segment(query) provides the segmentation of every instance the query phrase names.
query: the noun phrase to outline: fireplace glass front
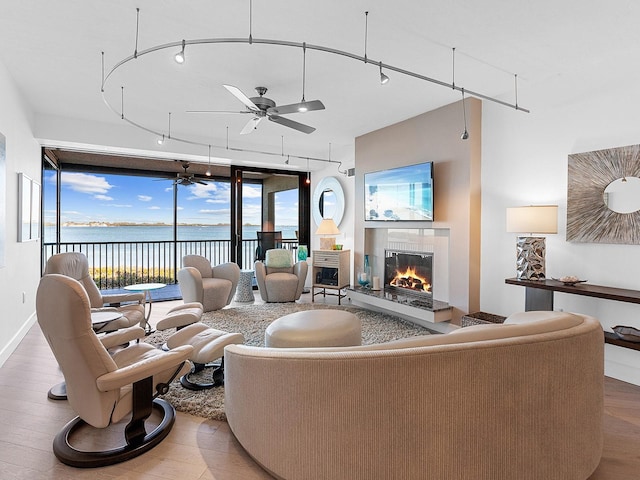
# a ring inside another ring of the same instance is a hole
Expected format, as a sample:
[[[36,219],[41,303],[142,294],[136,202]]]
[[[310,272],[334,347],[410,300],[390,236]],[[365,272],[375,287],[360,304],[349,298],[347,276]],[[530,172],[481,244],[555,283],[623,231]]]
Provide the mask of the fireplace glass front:
[[[385,266],[384,289],[394,291],[399,293],[419,295],[428,298],[432,298],[433,292],[433,252],[415,252],[392,250],[387,249],[385,252]]]

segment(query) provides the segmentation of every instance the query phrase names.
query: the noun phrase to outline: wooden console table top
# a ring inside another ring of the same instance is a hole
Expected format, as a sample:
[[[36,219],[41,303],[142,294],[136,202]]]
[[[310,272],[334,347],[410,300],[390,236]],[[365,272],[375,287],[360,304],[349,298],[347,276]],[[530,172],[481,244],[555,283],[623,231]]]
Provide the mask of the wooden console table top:
[[[519,280],[516,278],[505,279],[505,283],[515,285],[523,286],[527,288],[540,289],[550,291],[549,295],[552,296],[554,292],[558,292],[599,298],[637,304],[640,304],[640,291],[582,283],[572,286],[566,285],[560,281],[547,279],[539,281],[529,280]],[[640,351],[640,343],[631,342],[620,339],[614,333],[605,331],[604,336],[605,343]]]
[[[640,304],[640,291],[636,290],[618,288],[582,283],[572,286],[566,285],[561,282],[556,280],[548,279],[538,281],[534,280],[519,280],[516,278],[505,279],[505,283],[515,285],[523,286],[529,288],[548,290],[558,292],[613,300],[630,303]]]

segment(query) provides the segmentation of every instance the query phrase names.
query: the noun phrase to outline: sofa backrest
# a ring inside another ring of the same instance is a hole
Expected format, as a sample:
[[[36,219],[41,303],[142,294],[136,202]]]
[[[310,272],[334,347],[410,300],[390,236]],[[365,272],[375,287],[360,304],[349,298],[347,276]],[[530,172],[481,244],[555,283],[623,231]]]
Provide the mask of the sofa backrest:
[[[602,327],[597,319],[587,316],[559,313],[542,320],[517,324],[466,327],[453,334],[419,336],[385,344],[356,347],[303,349],[267,348],[233,345],[225,347],[225,409],[229,426],[241,444],[255,460],[279,478],[379,480],[390,478],[437,478],[581,480],[589,477],[598,464],[602,449],[604,346]]]

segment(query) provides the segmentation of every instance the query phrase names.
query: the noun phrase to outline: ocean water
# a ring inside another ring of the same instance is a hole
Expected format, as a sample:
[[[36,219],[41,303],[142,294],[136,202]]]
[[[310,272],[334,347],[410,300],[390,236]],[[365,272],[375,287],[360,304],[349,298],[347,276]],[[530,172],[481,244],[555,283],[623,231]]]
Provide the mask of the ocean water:
[[[171,241],[173,237],[173,226],[78,226],[70,227],[61,227],[61,243],[125,242],[148,241]],[[226,225],[213,225],[209,226],[178,226],[178,240],[230,240],[230,227]],[[260,230],[260,226],[243,226],[242,236],[244,240],[257,240],[256,232]],[[283,231],[283,239],[290,239],[295,240],[297,226],[279,226],[275,229]],[[44,243],[51,243],[55,241],[55,226],[45,226]]]
[[[69,226],[61,228],[61,244],[75,244],[62,247],[62,251],[80,251],[88,257],[90,267],[116,267],[129,271],[140,268],[153,269],[177,268],[173,263],[173,243],[143,244],[133,242],[171,242],[173,238],[173,226]],[[206,256],[216,265],[230,260],[229,247],[214,247],[207,240],[230,240],[230,226],[178,226],[178,240],[194,242],[181,245],[177,255],[198,254]],[[243,226],[244,251],[242,268],[248,269],[252,268],[254,259],[254,250],[257,245],[257,237],[256,232],[260,230],[260,226]],[[45,254],[47,258],[55,252],[55,228],[46,225],[44,234]],[[296,240],[295,226],[280,226],[284,240]],[[103,242],[123,242],[118,245],[95,245]]]

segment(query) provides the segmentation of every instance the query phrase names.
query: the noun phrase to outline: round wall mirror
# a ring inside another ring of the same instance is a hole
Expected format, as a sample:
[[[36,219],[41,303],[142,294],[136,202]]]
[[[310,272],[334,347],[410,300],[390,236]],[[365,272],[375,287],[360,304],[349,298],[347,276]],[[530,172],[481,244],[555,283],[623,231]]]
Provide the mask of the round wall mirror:
[[[640,210],[640,178],[636,177],[624,177],[615,180],[606,187],[603,194],[603,199],[606,206],[614,212],[623,214],[636,212]]]
[[[318,225],[322,222],[323,218],[332,218],[338,227],[339,226],[344,214],[345,203],[343,190],[341,185],[337,178],[333,177],[324,177],[317,185],[314,191],[312,202],[312,210],[315,223]]]

